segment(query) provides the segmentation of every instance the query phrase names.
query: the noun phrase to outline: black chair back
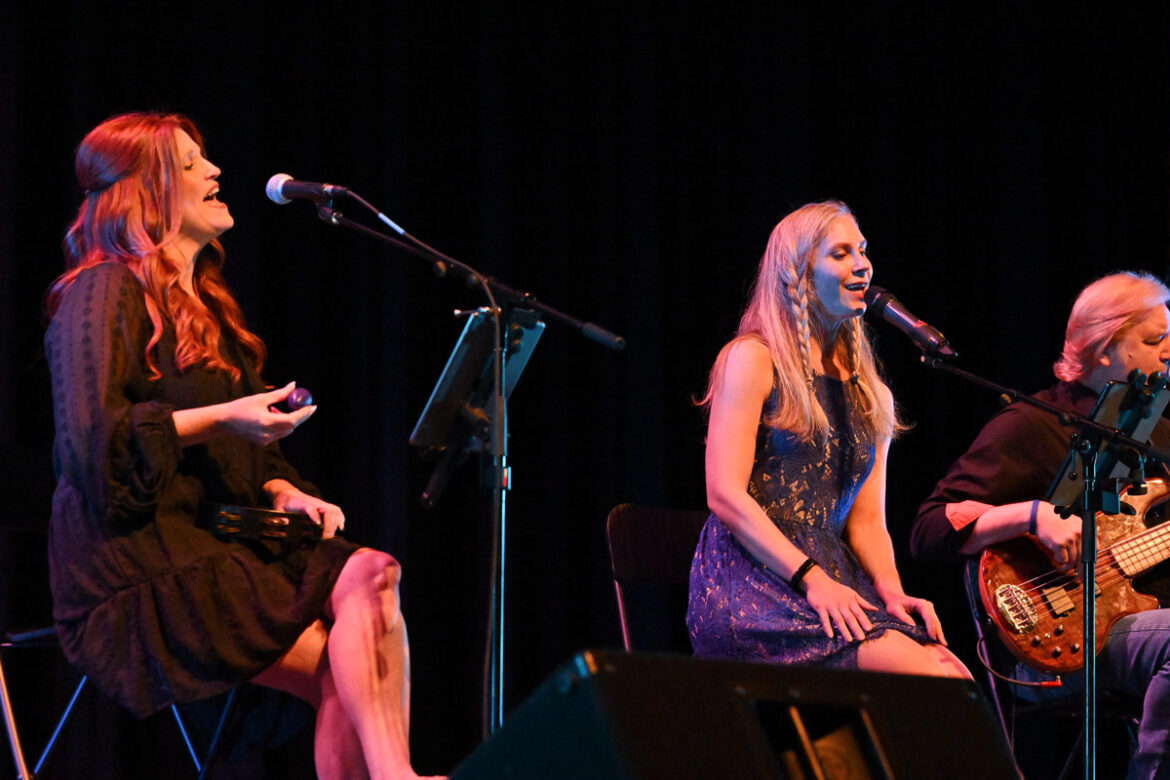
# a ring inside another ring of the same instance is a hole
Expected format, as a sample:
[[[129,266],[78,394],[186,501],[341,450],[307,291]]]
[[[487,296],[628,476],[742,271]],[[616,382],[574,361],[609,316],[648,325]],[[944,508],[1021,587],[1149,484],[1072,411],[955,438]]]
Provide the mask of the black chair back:
[[[709,516],[706,511],[657,508],[624,503],[612,509],[607,518],[607,532],[615,591],[625,649],[691,652],[685,626],[686,593],[691,563],[701,531]]]

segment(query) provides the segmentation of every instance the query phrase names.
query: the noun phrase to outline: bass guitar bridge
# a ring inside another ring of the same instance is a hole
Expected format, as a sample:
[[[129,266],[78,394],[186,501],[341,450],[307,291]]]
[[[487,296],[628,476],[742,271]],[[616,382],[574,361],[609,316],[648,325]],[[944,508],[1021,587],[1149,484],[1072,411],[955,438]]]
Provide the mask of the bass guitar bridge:
[[[1031,598],[1018,585],[1007,583],[999,586],[995,592],[995,603],[1000,614],[1012,632],[1020,634],[1034,631],[1038,624],[1037,612]]]

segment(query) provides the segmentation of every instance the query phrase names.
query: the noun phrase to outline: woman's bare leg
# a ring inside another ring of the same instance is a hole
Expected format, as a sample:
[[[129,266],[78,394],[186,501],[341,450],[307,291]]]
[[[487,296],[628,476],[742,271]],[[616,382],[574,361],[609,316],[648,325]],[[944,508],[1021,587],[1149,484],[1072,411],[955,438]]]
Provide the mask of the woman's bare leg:
[[[287,692],[309,702],[316,710],[314,737],[314,760],[317,776],[323,780],[358,778],[368,778],[359,738],[347,715],[338,703],[326,652],[327,630],[319,619],[308,627],[293,646],[277,663],[254,678],[251,682]]]
[[[364,780],[370,777],[359,736],[340,702],[332,674],[328,672],[321,681],[322,702],[317,714],[314,743],[314,759],[319,780]]]
[[[400,569],[396,561],[385,553],[364,549],[351,556],[342,570],[329,600],[327,611],[333,618],[326,645],[332,692],[323,687],[322,710],[336,705],[346,715],[358,734],[370,779],[377,780],[418,777],[410,767],[409,746],[409,660],[406,628],[399,609],[398,590]]]
[[[318,776],[326,780],[334,778],[416,778],[409,761],[409,660],[406,630],[398,605],[399,566],[391,556],[365,548],[353,554],[343,568],[326,606],[326,619],[333,622],[328,629],[322,621],[314,622],[278,662],[252,681],[286,691],[309,701],[317,710],[315,734],[315,762]]]
[[[905,674],[911,674],[972,679],[970,673],[958,658],[945,647],[938,644],[923,645],[911,638],[896,631],[888,631],[880,637],[863,642],[858,649],[858,665],[861,670]]]

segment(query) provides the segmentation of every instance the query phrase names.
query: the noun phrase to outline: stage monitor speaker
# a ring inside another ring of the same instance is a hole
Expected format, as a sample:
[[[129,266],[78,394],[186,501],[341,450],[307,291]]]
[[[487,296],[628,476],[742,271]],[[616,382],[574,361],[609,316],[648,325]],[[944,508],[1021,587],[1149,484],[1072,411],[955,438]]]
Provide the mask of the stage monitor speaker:
[[[451,780],[499,780],[509,778],[564,780],[708,780],[902,778],[990,779],[1019,777],[1007,743],[986,699],[974,683],[957,680],[750,663],[700,660],[683,656],[626,654],[613,651],[586,650],[561,667],[506,719],[500,730],[469,756]]]

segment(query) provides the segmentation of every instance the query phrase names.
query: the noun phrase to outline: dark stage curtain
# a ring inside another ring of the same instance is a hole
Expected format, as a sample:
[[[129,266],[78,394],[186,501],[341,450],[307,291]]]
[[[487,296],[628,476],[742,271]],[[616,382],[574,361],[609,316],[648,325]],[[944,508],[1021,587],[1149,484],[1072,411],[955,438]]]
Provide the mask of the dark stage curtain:
[[[1169,255],[1170,75],[1167,8],[1067,4],[1051,16],[1026,3],[934,4],[914,12],[880,3],[859,14],[834,14],[796,3],[468,3],[391,2],[356,5],[241,3],[229,11],[210,6],[13,3],[0,12],[0,423],[9,524],[45,526],[52,486],[48,373],[42,353],[41,294],[62,266],[58,242],[81,197],[71,174],[72,152],[86,130],[113,113],[168,108],[190,114],[204,131],[237,227],[225,235],[228,277],[271,355],[266,378],[311,387],[321,410],[285,444],[292,460],[347,511],[349,535],[401,558],[414,673],[413,750],[420,770],[448,772],[478,744],[490,507],[472,462],[461,469],[435,511],[417,506],[429,471],[406,441],[462,325],[450,312],[483,304],[481,297],[415,259],[320,221],[304,201],[280,209],[263,198],[263,183],[274,172],[351,186],[420,238],[549,304],[625,335],[630,346],[617,354],[551,324],[512,398],[507,702],[511,708],[577,648],[620,645],[604,543],[604,515],[619,502],[703,508],[703,416],[692,403],[721,344],[732,334],[769,230],[784,213],[805,202],[836,196],[851,204],[870,243],[877,281],[948,335],[967,369],[1030,392],[1048,384],[1072,297],[1091,278],[1125,267],[1165,274]],[[957,572],[909,562],[905,542],[917,505],[997,404],[988,394],[919,365],[913,347],[885,324],[875,324],[879,348],[911,431],[893,446],[887,508],[908,589],[936,599],[956,650],[974,663]],[[130,753],[152,754],[138,724],[109,717],[99,738],[92,717],[63,765],[116,775]]]

